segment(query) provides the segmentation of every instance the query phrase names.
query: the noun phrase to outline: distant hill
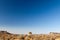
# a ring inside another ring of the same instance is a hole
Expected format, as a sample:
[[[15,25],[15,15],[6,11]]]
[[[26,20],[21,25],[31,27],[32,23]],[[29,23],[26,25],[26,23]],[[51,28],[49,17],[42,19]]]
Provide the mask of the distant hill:
[[[0,31],[0,34],[7,34],[11,35],[12,34],[6,31]]]

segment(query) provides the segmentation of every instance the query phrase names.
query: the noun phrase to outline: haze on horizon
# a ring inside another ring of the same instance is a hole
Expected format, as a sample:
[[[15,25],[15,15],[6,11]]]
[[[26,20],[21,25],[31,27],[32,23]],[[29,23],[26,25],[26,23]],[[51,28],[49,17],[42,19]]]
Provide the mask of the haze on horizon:
[[[22,33],[25,34],[23,33],[27,33],[31,31],[31,32],[36,33],[43,33],[56,32],[60,32],[60,0],[0,0],[0,30],[7,30],[9,32],[16,33],[20,33],[18,34]]]

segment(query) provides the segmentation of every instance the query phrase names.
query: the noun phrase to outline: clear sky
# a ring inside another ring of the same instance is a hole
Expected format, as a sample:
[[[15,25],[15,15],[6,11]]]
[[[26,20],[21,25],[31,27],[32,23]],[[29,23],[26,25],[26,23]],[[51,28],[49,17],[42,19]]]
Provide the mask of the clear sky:
[[[60,0],[0,0],[0,30],[6,30],[12,33],[20,33],[18,34],[23,33],[28,33],[30,31],[34,33],[42,33],[55,32],[60,32]]]

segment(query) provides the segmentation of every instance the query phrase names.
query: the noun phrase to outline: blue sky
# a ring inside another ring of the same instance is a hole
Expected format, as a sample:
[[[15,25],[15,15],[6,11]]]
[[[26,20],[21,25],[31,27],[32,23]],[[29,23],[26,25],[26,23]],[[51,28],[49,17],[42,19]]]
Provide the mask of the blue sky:
[[[42,33],[55,32],[60,32],[60,28],[59,30],[60,26],[60,0],[0,0],[0,30],[6,30],[12,33],[28,33],[30,31],[34,33]]]

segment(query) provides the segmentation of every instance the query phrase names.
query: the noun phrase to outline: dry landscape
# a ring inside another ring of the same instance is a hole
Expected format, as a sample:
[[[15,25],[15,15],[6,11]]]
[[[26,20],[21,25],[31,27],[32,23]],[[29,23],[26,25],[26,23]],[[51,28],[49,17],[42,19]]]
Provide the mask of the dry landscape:
[[[13,34],[6,31],[0,31],[0,40],[60,40],[60,33],[51,32],[48,34],[32,34],[32,32],[30,32],[27,34]]]

